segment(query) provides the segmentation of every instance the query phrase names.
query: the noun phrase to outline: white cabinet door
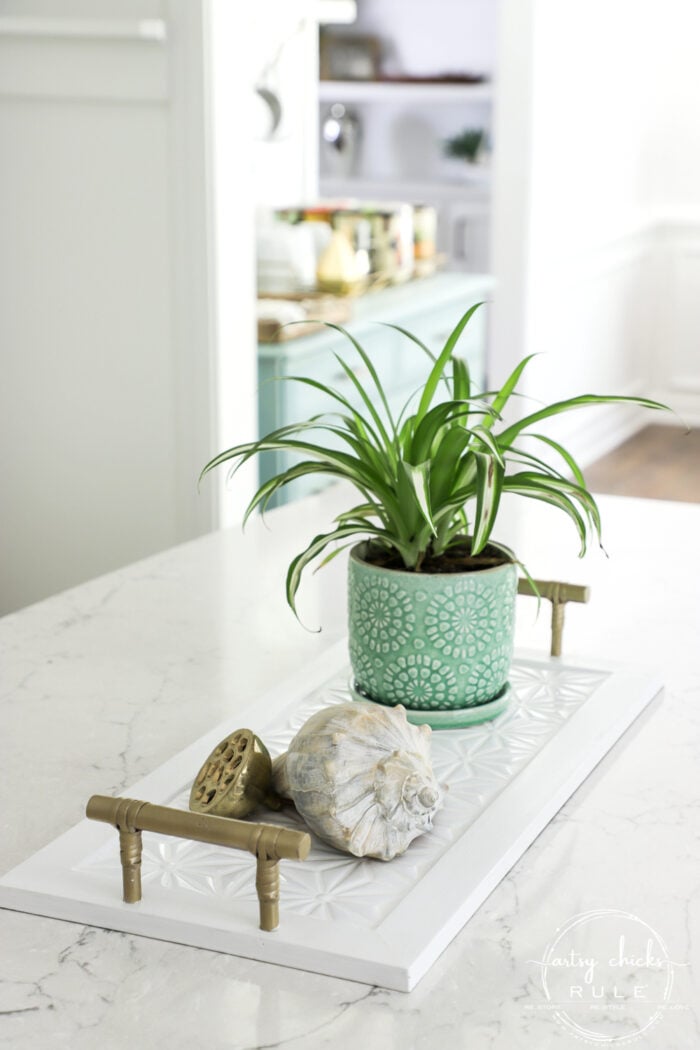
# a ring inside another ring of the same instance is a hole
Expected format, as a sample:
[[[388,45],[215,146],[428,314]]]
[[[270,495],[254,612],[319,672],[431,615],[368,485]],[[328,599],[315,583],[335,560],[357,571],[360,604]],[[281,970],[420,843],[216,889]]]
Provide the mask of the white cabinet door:
[[[0,355],[0,486],[4,503],[0,549],[0,611],[7,611],[183,540],[211,526],[212,509],[205,495],[196,503],[196,468],[209,452],[208,347],[201,345],[203,306],[196,212],[190,200],[202,201],[202,187],[192,181],[205,159],[187,153],[201,115],[192,92],[185,101],[173,76],[183,65],[177,21],[182,5],[139,2],[82,4],[5,3],[0,17]]]

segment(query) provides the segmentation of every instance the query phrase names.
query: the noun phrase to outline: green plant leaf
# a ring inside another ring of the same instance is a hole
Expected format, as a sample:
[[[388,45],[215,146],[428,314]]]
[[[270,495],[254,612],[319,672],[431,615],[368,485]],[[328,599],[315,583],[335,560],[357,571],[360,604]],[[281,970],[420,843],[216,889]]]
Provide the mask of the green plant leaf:
[[[512,493],[546,503],[566,513],[576,526],[580,541],[579,557],[582,557],[587,551],[588,533],[585,521],[572,499],[563,492],[548,488],[534,482],[523,479],[520,474],[504,478],[503,491]]]
[[[452,427],[444,432],[433,452],[430,473],[430,493],[431,507],[441,508],[445,500],[449,498],[454,491],[456,473],[462,456],[468,446],[471,439],[471,432],[463,427]]]
[[[338,476],[340,472],[335,472],[323,463],[305,461],[294,465],[270,479],[260,486],[248,504],[242,522],[244,528],[251,515],[259,505],[264,511],[273,495],[279,490],[295,479],[315,473],[329,474]]]
[[[381,417],[367,392],[364,389],[360,381],[351,368],[337,353],[334,356],[343,369],[368,409],[382,440],[382,447],[389,457],[393,459],[393,443],[382,421]],[[394,423],[386,405],[387,413],[390,425],[394,430]]]
[[[533,424],[552,417],[561,413],[589,405],[618,404],[631,404],[650,409],[668,411],[668,407],[659,402],[643,398],[611,395],[595,395],[585,394],[557,402],[527,416],[513,424],[500,434],[501,445],[510,445],[517,436]]]
[[[533,354],[526,357],[518,364],[509,377],[495,396],[492,405],[493,410],[497,417],[500,417],[502,411],[513,394],[516,386],[527,364],[537,355]],[[484,425],[489,426],[488,420]]]
[[[310,377],[300,376],[290,376],[288,377],[281,377],[281,381],[296,382],[313,388],[333,399],[346,408],[363,438],[367,440],[371,438],[378,449],[383,449],[383,443],[379,433],[374,428],[343,395],[319,381]]]
[[[586,488],[566,479],[529,471],[510,476],[547,491],[554,491],[570,497],[578,502],[600,540],[601,523],[599,510],[594,497]]]
[[[351,417],[340,417],[340,424],[324,423],[317,424],[315,429],[332,434],[351,449],[359,460],[366,460],[375,470],[378,476],[386,476],[393,473],[393,465],[383,453],[382,449],[377,449],[364,436]]]
[[[430,507],[429,472],[429,463],[414,465],[406,463],[402,461],[398,467],[405,472],[413,491],[416,501],[425,521],[434,535],[436,531]]]
[[[471,431],[473,442],[476,446],[482,445],[486,447],[490,453],[500,466],[505,467],[504,453],[500,446],[497,438],[490,433],[486,423],[478,423]]]
[[[427,347],[425,343],[414,334],[400,325],[388,322],[379,322],[384,326],[394,330],[406,337],[416,345],[434,362],[436,361],[436,355]]]
[[[477,303],[466,311],[449,336],[442,351],[435,361],[426,381],[416,414],[417,418],[421,420],[428,410],[433,399],[438,385],[445,369],[451,358],[455,346],[462,332],[475,312],[484,303]]]
[[[409,331],[389,324],[420,347],[427,356],[425,385],[406,400],[395,422],[374,364],[355,338],[338,324],[325,324],[345,336],[355,348],[370,378],[365,382],[341,355],[336,357],[353,390],[348,396],[310,376],[288,377],[328,399],[328,410],[301,422],[280,427],[260,439],[235,445],[207,462],[199,479],[216,467],[228,463],[231,475],[258,453],[281,453],[293,462],[259,487],[247,508],[245,520],[256,510],[264,511],[275,493],[299,477],[318,475],[349,482],[359,494],[359,503],[339,515],[331,532],[320,534],[291,562],[287,579],[287,599],[293,610],[301,573],[313,560],[327,565],[352,538],[368,538],[397,553],[407,568],[419,571],[428,554],[439,555],[471,531],[473,553],[483,550],[494,529],[503,493],[538,500],[564,513],[574,523],[584,554],[589,538],[601,536],[600,512],[574,456],[562,445],[532,426],[561,413],[590,405],[627,403],[663,411],[667,406],[644,398],[585,394],[540,407],[515,423],[503,424],[502,413],[512,399],[521,396],[516,387],[531,357],[520,362],[499,389],[474,397],[468,366],[454,351],[462,331],[481,303],[464,312],[437,357]],[[554,454],[545,459],[544,446]]]
[[[367,533],[382,537],[386,536],[385,531],[378,527],[364,525],[362,532],[353,526],[345,526],[334,529],[327,533],[315,536],[306,548],[291,561],[287,574],[286,585],[287,602],[297,617],[296,596],[304,568],[324,551],[331,543]]]
[[[344,544],[338,547],[325,556],[313,570],[314,574],[326,566],[345,550],[354,545],[354,541],[349,542],[351,543]]]
[[[559,443],[548,436],[537,433],[528,434],[526,433],[522,435],[525,439],[529,437],[537,440],[552,448],[565,462],[572,474],[575,480],[581,487],[585,487],[585,481],[583,473],[573,456]]]
[[[529,452],[511,447],[507,454],[507,460],[509,467],[516,467],[530,470],[547,477],[557,478],[563,481],[571,481],[563,473],[551,464]]]
[[[394,330],[407,338],[420,348],[428,357],[434,363],[437,359],[436,354],[421,340],[413,333],[399,325],[387,322],[380,322],[385,326]],[[447,375],[443,375],[442,379],[448,391],[451,389]]]
[[[243,461],[260,451],[260,442],[265,440],[274,441],[283,441],[291,434],[295,434],[316,428],[317,421],[321,419],[323,415],[316,415],[309,420],[299,423],[289,424],[277,429],[269,434],[266,438],[244,443],[227,449],[211,459],[201,470],[198,480],[199,484],[206,475],[215,468],[233,459],[239,459]]]
[[[488,453],[473,452],[476,463],[476,507],[474,519],[474,532],[472,540],[472,554],[477,555],[483,550],[491,535],[503,489],[504,464]]]
[[[381,509],[373,502],[366,502],[368,503],[358,505],[337,515],[334,521],[338,524],[354,523],[355,524],[369,517],[381,517]]]
[[[415,429],[410,446],[410,458],[412,462],[420,462],[428,458],[436,438],[446,426],[455,423],[466,424],[460,421],[467,419],[470,415],[487,416],[491,413],[490,407],[478,399],[471,399],[460,403],[452,400],[439,403],[429,410],[420,421]]]
[[[325,325],[341,333],[349,340],[356,350],[368,371],[376,388],[390,424],[393,426],[391,413],[386,395],[375,368],[369,356],[357,340],[348,330],[341,326],[331,322],[324,322]]]
[[[393,521],[400,520],[401,510],[390,482],[367,461],[340,451],[334,450],[311,443],[287,439],[278,442],[262,439],[256,443],[256,451],[286,451],[309,457],[327,466],[329,475],[341,477],[355,485],[366,499],[369,492],[373,492],[378,501],[382,502]]]
[[[453,399],[456,401],[469,401],[471,393],[471,383],[469,370],[467,362],[463,359],[453,355],[452,359],[453,371]]]

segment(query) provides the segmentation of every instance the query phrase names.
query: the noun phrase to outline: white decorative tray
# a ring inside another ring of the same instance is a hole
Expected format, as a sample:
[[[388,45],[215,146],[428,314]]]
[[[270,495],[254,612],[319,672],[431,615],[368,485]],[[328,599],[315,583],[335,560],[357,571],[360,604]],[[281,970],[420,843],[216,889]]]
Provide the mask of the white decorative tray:
[[[118,834],[112,827],[85,820],[0,879],[0,906],[163,939],[405,991],[411,990],[519,857],[662,686],[657,675],[592,663],[580,666],[551,658],[517,657],[510,677],[514,696],[507,710],[491,722],[464,729],[434,731],[432,741],[434,772],[449,789],[433,831],[413,842],[405,855],[388,863],[353,858],[315,841],[305,862],[281,861],[280,927],[270,934],[259,931],[254,857],[238,851],[144,832],[143,899],[137,904],[122,903]],[[234,729],[246,727],[259,734],[274,755],[282,751],[301,724],[320,705],[348,700],[346,645],[335,646],[297,679],[275,689],[243,714],[222,724],[124,793],[130,797],[186,809],[191,782],[213,746]],[[270,813],[269,823],[293,823],[293,818]]]

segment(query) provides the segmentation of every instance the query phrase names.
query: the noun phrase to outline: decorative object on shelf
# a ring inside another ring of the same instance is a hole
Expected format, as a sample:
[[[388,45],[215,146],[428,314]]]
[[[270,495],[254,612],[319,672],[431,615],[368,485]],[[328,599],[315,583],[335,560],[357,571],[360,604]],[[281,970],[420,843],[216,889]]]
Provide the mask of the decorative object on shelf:
[[[317,260],[315,238],[306,224],[291,224],[262,216],[256,227],[256,255],[257,289],[259,294],[275,295],[309,294],[315,290]]]
[[[251,130],[256,141],[268,143],[278,142],[289,133],[285,129],[294,115],[284,101],[289,97],[290,78],[287,69],[287,57],[305,30],[306,20],[292,11],[280,12],[272,25],[267,27],[265,58],[254,72],[254,83],[255,101],[250,113],[252,119]]]
[[[317,534],[289,566],[286,583],[287,602],[296,613],[296,595],[304,569],[319,558],[322,565],[358,538],[364,540],[351,554],[350,652],[355,680],[370,699],[389,705],[404,704],[416,719],[436,711],[463,711],[471,723],[475,706],[496,701],[507,680],[516,587],[515,555],[490,543],[503,493],[542,501],[565,513],[577,530],[582,557],[592,536],[600,541],[601,527],[598,507],[573,456],[561,444],[538,431],[538,424],[560,413],[592,405],[621,402],[665,411],[666,406],[646,398],[586,394],[554,402],[508,424],[503,418],[531,356],[521,361],[498,391],[474,392],[467,365],[455,352],[461,334],[481,303],[467,309],[436,356],[407,330],[402,333],[423,348],[429,359],[424,384],[395,416],[369,354],[347,333],[368,377],[363,383],[347,361],[337,358],[354,389],[354,403],[321,382],[302,376],[296,381],[326,392],[330,413],[286,426],[257,440],[225,450],[204,466],[202,476],[225,462],[233,462],[232,471],[261,452],[288,449],[298,457],[294,463],[262,484],[247,506],[246,518],[295,478],[320,474],[351,482],[362,499],[339,516],[329,531]],[[415,574],[426,619],[421,627],[404,586],[405,574]],[[505,566],[503,580],[493,587],[486,582],[498,564]],[[532,451],[537,445],[560,465],[555,467]],[[369,593],[361,615],[357,611],[361,588]],[[474,584],[467,586],[457,574],[474,573]],[[457,654],[457,667],[445,662]],[[428,641],[439,651],[431,656]]]
[[[321,129],[322,150],[328,164],[329,174],[336,176],[348,177],[356,173],[362,132],[361,123],[357,114],[340,102],[336,102],[331,105],[322,122]]]
[[[308,719],[291,742],[286,753],[273,762],[273,786],[278,795],[292,799],[297,810],[312,831],[334,847],[359,857],[371,857],[387,861],[402,854],[414,839],[432,828],[433,817],[442,805],[443,792],[432,771],[429,726],[411,726],[402,707],[384,708],[368,703],[347,703],[323,708]]]
[[[414,268],[417,276],[426,276],[435,270],[437,259],[437,211],[434,206],[425,204],[414,204],[413,209],[413,229]]]
[[[328,232],[318,256],[318,267],[325,265],[324,252],[332,261],[331,272],[335,275],[329,279],[323,273],[323,290],[338,292],[338,283],[336,278],[338,246],[330,244],[331,231],[336,230],[343,234],[355,254],[354,263],[350,262],[346,244],[342,246],[343,266],[355,273],[357,282],[375,287],[385,284],[400,283],[411,278],[415,273],[414,250],[414,207],[408,202],[364,201],[324,201],[311,206],[280,209],[274,214],[281,223],[288,223],[293,227]],[[344,287],[346,282],[340,280],[340,288]]]
[[[276,91],[262,85],[257,85],[255,90],[258,101],[262,104],[255,117],[257,125],[256,139],[264,141],[273,140],[282,120],[282,106],[280,98]]]
[[[367,81],[376,80],[379,72],[381,53],[381,44],[378,38],[373,36],[330,31],[322,29],[320,33],[320,80],[354,80]]]
[[[361,291],[366,280],[366,274],[358,261],[357,253],[346,232],[340,229],[334,229],[327,246],[319,259],[316,274],[317,287],[322,291],[338,295],[352,295]]]
[[[459,134],[444,141],[444,151],[446,156],[465,160],[472,164],[477,162],[484,147],[486,134],[484,129],[466,129]]]
[[[123,898],[126,903],[136,903],[141,900],[142,830],[248,851],[257,859],[256,886],[260,910],[260,928],[268,932],[279,926],[279,859],[305,860],[310,852],[311,842],[308,834],[282,827],[238,821],[216,816],[198,814],[133,799],[95,795],[88,802],[85,815],[90,819],[114,825],[119,832],[123,883]]]
[[[243,819],[257,806],[263,804],[273,809],[279,809],[282,801],[271,791],[272,763],[268,750],[260,739],[250,729],[239,729],[220,742],[207,758],[194,781],[189,798],[189,807],[192,811],[217,816]]]
[[[320,332],[319,321],[328,321],[338,324],[346,322],[350,316],[350,306],[348,300],[325,294],[300,294],[294,295],[269,297],[261,296],[257,300],[258,343],[279,343]]]

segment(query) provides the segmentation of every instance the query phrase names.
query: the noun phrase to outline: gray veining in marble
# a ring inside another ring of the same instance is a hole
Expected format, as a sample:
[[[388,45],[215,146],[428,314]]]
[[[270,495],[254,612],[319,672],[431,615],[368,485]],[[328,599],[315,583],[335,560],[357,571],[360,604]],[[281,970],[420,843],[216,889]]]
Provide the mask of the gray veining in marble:
[[[534,511],[499,538],[516,546],[535,574],[592,583],[592,605],[570,611],[565,636],[566,654],[655,664],[663,669],[668,687],[551,822],[409,996],[161,942],[5,911],[0,916],[0,1046],[18,1050],[119,1050],[163,1044],[178,1049],[306,1048],[552,1050],[585,1045],[541,1008],[544,998],[535,960],[540,959],[556,928],[581,911],[597,908],[629,910],[660,932],[678,962],[672,1003],[654,1029],[628,1045],[646,1050],[689,1050],[700,1046],[700,783],[697,773],[700,744],[700,554],[700,506],[600,498],[610,558],[579,562],[546,516]],[[343,632],[343,577],[340,559],[306,586],[305,618],[326,625],[321,636],[302,631],[285,609],[280,580],[284,567],[306,532],[309,516],[334,503],[332,494],[310,507],[270,515],[269,527],[214,534],[0,620],[2,750],[0,867],[5,871],[76,822],[90,793],[119,791],[274,683],[295,672]],[[518,645],[544,648],[547,616],[535,623],[531,602],[519,609]],[[661,559],[650,539],[671,529],[677,538]],[[255,565],[265,565],[263,579],[253,604]]]

